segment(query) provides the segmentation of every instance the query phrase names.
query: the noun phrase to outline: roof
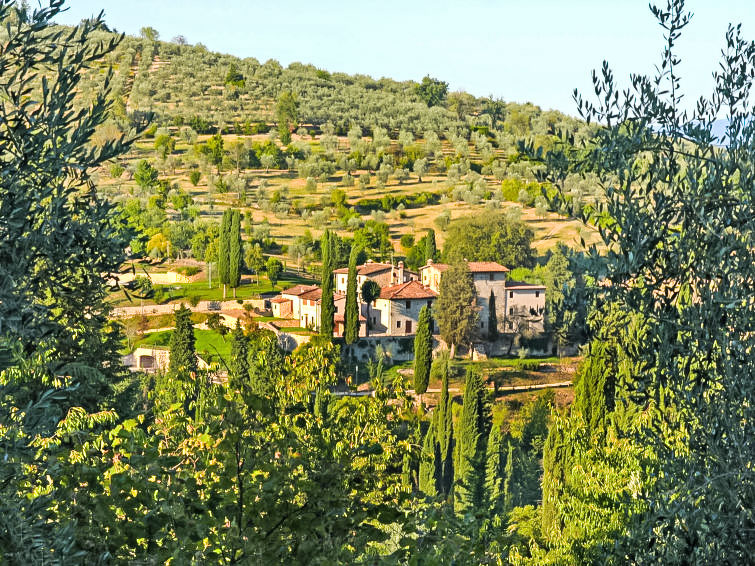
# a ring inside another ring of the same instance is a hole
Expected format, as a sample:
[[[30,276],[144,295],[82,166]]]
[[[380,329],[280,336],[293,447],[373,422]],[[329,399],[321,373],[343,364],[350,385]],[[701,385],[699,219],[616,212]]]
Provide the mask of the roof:
[[[506,290],[544,290],[547,288],[543,285],[535,284],[525,282],[513,281],[508,281],[506,284]]]
[[[496,262],[468,262],[468,265],[470,272],[484,273],[495,272],[507,272],[510,270],[508,268]]]
[[[507,272],[510,271],[508,268],[496,262],[467,262],[468,267],[470,272],[475,273]],[[435,267],[438,271],[443,272],[450,268],[450,264],[438,263],[433,262],[419,268],[420,270]]]
[[[438,297],[437,293],[431,289],[422,285],[419,281],[414,280],[402,284],[381,288],[380,299],[395,300],[422,299],[428,299]]]
[[[301,294],[300,297],[301,299],[310,300],[320,300],[322,296],[322,289],[318,287],[309,290]]]
[[[345,316],[346,315],[338,313],[334,314],[334,322],[338,322],[343,323],[345,322]],[[359,318],[359,322],[365,321],[366,323],[366,318],[362,315],[360,313]]]
[[[281,294],[289,295],[294,296],[299,296],[318,288],[316,285],[297,285],[281,292]]]
[[[278,303],[291,302],[291,299],[286,298],[279,295],[270,300],[271,303]]]
[[[369,262],[356,267],[357,275],[367,276],[392,269],[394,266],[390,264],[373,262]],[[333,273],[344,274],[348,274],[348,268],[340,268],[333,271]]]

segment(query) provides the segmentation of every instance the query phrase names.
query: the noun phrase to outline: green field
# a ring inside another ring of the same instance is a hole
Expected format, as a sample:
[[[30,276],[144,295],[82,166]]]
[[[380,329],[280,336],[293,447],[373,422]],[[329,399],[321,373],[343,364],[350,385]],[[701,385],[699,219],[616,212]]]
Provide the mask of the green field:
[[[195,341],[195,351],[207,361],[219,361],[219,357],[226,361],[230,359],[231,344],[231,338],[229,333],[224,337],[214,330],[203,330],[194,328]],[[140,347],[159,346],[166,347],[170,345],[171,330],[149,334],[137,342],[134,347]]]

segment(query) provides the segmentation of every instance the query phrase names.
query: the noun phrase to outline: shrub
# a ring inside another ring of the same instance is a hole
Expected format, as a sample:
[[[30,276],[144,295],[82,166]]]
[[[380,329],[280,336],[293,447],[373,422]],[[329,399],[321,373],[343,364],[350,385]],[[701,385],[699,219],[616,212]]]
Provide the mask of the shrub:
[[[197,186],[201,178],[201,174],[199,170],[194,170],[189,174],[189,179],[193,186]]]

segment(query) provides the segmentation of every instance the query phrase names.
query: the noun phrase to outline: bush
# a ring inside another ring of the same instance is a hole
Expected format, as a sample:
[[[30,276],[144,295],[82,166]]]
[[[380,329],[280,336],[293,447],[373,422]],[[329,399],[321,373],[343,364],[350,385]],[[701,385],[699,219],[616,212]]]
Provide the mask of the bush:
[[[124,167],[119,164],[115,163],[115,164],[111,165],[109,172],[111,177],[115,179],[120,178],[125,170]]]
[[[197,307],[201,299],[199,295],[192,295],[188,297],[188,301],[191,306],[193,307]]]
[[[193,186],[197,186],[201,178],[201,174],[199,170],[194,170],[189,174],[189,179]]]

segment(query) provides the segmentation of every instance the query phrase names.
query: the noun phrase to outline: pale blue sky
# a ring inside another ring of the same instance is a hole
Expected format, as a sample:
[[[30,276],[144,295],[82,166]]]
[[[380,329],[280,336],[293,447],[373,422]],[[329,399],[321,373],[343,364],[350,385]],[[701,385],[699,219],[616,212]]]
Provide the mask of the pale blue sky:
[[[153,26],[165,41],[181,33],[191,43],[201,42],[212,50],[265,61],[273,57],[284,65],[297,61],[333,71],[418,80],[427,74],[449,82],[451,90],[461,89],[477,95],[492,95],[510,101],[535,103],[545,108],[555,108],[573,115],[577,112],[570,95],[575,87],[588,92],[591,71],[607,59],[623,84],[627,84],[629,72],[651,73],[663,47],[662,33],[644,0],[443,0],[432,2],[386,0],[379,2],[206,0],[69,0],[67,13],[57,19],[62,23],[75,23],[104,9],[108,25],[133,35],[143,26]],[[695,15],[680,43],[686,91],[693,99],[712,90],[711,72],[716,69],[728,22],[742,22],[745,38],[755,39],[755,0],[688,0],[687,6]]]

